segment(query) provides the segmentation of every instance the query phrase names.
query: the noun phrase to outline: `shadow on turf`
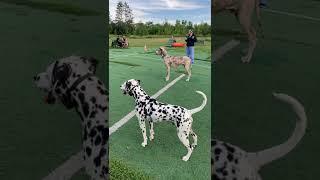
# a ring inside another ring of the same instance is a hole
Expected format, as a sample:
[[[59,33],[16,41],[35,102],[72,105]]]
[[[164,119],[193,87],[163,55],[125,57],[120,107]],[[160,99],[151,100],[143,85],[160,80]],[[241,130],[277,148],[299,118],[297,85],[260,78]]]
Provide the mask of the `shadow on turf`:
[[[142,65],[132,63],[117,61],[110,61],[109,59],[109,62],[114,63],[120,64],[133,67],[140,66]]]

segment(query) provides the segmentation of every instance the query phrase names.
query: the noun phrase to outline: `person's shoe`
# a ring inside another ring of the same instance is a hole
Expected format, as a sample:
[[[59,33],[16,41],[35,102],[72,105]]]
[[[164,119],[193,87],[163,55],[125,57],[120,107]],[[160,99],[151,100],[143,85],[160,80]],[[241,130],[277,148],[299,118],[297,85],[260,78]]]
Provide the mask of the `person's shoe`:
[[[259,6],[261,8],[267,8],[268,7],[267,4],[263,3],[260,3]]]

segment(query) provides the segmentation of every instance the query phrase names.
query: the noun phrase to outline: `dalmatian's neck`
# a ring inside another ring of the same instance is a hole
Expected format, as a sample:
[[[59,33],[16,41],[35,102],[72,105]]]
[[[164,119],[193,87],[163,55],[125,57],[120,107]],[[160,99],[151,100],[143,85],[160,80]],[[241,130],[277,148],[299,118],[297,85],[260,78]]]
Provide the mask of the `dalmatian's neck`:
[[[133,96],[137,105],[138,104],[141,102],[145,102],[149,100],[150,98],[149,94],[148,96],[147,93],[140,87],[142,86],[137,86],[132,89]]]
[[[170,56],[166,54],[162,54],[161,57],[164,59],[170,57]]]

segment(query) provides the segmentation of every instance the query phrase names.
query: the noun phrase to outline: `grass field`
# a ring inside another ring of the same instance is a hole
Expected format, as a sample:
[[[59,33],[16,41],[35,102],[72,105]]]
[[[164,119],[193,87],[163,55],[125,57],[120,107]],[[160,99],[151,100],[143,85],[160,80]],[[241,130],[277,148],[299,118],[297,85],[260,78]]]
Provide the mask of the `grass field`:
[[[84,55],[93,56],[100,60],[97,73],[100,78],[106,82],[106,68],[105,53],[106,44],[105,12],[106,2],[101,0],[94,3],[84,0],[75,1],[71,0],[63,0],[28,1],[27,5],[19,5],[18,1],[6,1],[0,0],[0,19],[2,23],[0,29],[1,39],[0,52],[1,64],[0,79],[1,83],[0,90],[0,108],[1,115],[0,128],[0,179],[5,180],[40,179],[69,158],[73,154],[78,152],[81,147],[81,120],[75,112],[66,110],[61,104],[50,106],[44,103],[42,95],[32,82],[32,77],[37,73],[45,70],[47,65],[57,58],[72,55]],[[88,179],[83,175],[79,174],[73,179]],[[81,12],[97,12],[102,15],[85,14]],[[47,6],[40,5],[47,2]],[[51,7],[50,3],[55,3]],[[80,12],[79,14],[72,12]]]
[[[305,135],[301,142],[293,151],[283,158],[274,162],[262,168],[261,173],[263,179],[286,179],[295,180],[306,179],[311,180],[319,174],[317,165],[320,157],[318,153],[320,149],[318,142],[320,125],[319,121],[320,115],[318,109],[319,100],[318,92],[320,88],[319,80],[319,68],[320,64],[318,53],[320,46],[319,39],[320,21],[312,20],[277,14],[262,10],[262,20],[265,38],[259,38],[256,50],[251,64],[244,65],[240,61],[241,50],[245,47],[244,43],[227,53],[220,61],[214,65],[214,91],[213,114],[214,118],[212,136],[239,146],[248,151],[258,151],[282,143],[287,139],[293,130],[296,118],[289,107],[273,99],[271,94],[273,91],[286,93],[297,98],[304,104],[308,118],[308,127]],[[240,29],[233,15],[226,13],[214,16],[214,45],[215,49],[234,38],[242,40],[244,36],[238,33]],[[293,0],[278,1],[270,0],[269,5],[271,9],[320,18],[319,10],[320,2],[309,0],[305,1]]]
[[[196,56],[195,64],[192,68],[192,76],[190,82],[186,82],[184,77],[161,95],[158,99],[163,102],[180,105],[190,109],[199,106],[202,101],[202,97],[194,91],[199,90],[203,91],[208,96],[208,103],[204,110],[194,115],[194,120],[193,127],[199,138],[199,142],[189,161],[185,162],[181,160],[182,156],[186,154],[186,149],[179,140],[177,136],[175,127],[168,123],[159,123],[155,124],[155,140],[149,144],[144,148],[141,147],[142,137],[136,117],[134,117],[117,131],[110,136],[110,157],[111,161],[117,161],[111,163],[111,176],[115,179],[200,179],[210,179],[210,149],[211,97],[211,64],[206,58],[210,58],[210,44],[206,44],[208,45],[195,47]],[[145,38],[129,38],[130,45],[129,49],[110,49],[109,54],[110,114],[110,127],[131,111],[134,109],[134,101],[131,97],[123,95],[119,87],[125,81],[132,78],[141,80],[141,83],[145,91],[151,96],[167,84],[164,79],[165,77],[165,69],[161,57],[155,55],[155,49],[167,42],[167,38],[158,38],[154,37],[149,39]],[[168,54],[185,55],[184,48],[168,48]],[[171,75],[171,81],[184,72],[180,67],[178,71],[172,70]],[[143,47],[146,42],[149,49],[145,54]],[[139,174],[131,174],[135,171],[139,172]],[[119,171],[123,172],[120,177]]]

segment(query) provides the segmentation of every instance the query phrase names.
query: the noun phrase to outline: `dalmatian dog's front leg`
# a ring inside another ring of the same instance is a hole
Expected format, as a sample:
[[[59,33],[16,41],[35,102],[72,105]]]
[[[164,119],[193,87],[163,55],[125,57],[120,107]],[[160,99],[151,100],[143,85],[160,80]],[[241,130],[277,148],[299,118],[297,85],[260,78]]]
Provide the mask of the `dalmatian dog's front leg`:
[[[140,117],[138,117],[139,121],[139,125],[142,132],[143,138],[143,142],[141,144],[144,148],[147,144],[147,137],[146,132],[145,119],[144,119]]]
[[[154,138],[154,133],[153,124],[152,120],[149,120],[150,130],[150,135],[149,138],[151,142]]]

